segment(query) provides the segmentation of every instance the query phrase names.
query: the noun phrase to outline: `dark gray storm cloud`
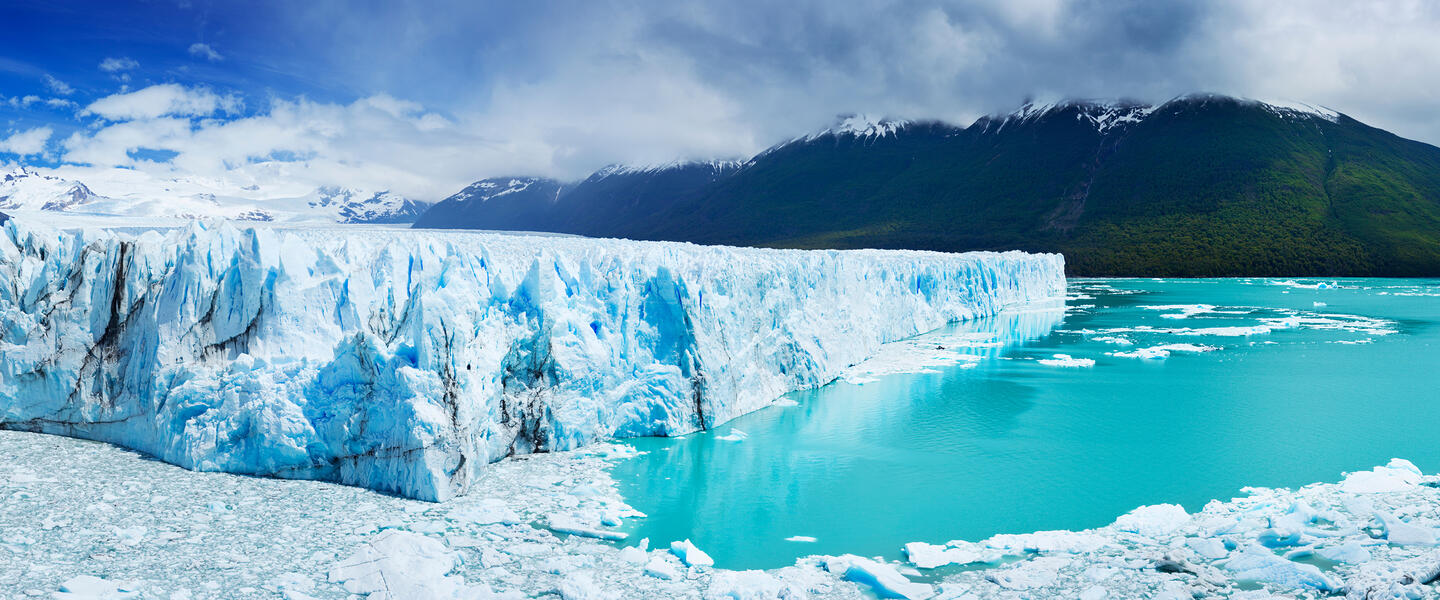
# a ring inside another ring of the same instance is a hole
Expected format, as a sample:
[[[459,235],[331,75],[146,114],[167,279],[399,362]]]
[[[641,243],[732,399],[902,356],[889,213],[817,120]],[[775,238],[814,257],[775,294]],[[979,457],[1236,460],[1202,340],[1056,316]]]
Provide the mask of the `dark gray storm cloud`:
[[[64,142],[70,155],[123,167],[127,148],[149,131],[168,132],[166,140],[142,142],[180,154],[171,166],[209,173],[273,156],[307,155],[307,166],[274,167],[288,177],[360,177],[382,172],[383,183],[430,197],[477,177],[521,173],[576,177],[608,163],[747,156],[780,141],[826,126],[841,112],[966,123],[982,115],[1016,109],[1025,99],[1109,98],[1159,102],[1186,93],[1205,92],[1324,105],[1411,138],[1440,143],[1440,114],[1434,100],[1440,77],[1440,3],[1427,1],[1255,0],[812,0],[471,2],[463,0],[405,3],[322,0],[245,5],[215,3],[192,36],[224,50],[224,60],[193,67],[218,74],[197,84],[239,90],[246,107],[262,107],[243,122],[206,121],[178,131],[167,123],[126,123],[82,132]],[[239,82],[265,80],[259,93]]]
[[[1126,98],[1157,102],[1185,93],[1208,92],[1327,105],[1416,139],[1440,142],[1440,124],[1431,97],[1440,84],[1440,21],[1434,2],[1351,3],[1326,0],[1286,3],[1252,0],[1191,1],[1097,0],[998,0],[917,2],[796,0],[783,2],[707,2],[544,4],[507,19],[519,24],[489,57],[479,57],[489,75],[458,105],[534,123],[540,139],[558,147],[551,167],[570,172],[613,160],[654,160],[673,155],[743,154],[825,124],[837,113],[860,112],[911,118],[938,118],[964,123],[984,114],[1012,110],[1025,99]]]

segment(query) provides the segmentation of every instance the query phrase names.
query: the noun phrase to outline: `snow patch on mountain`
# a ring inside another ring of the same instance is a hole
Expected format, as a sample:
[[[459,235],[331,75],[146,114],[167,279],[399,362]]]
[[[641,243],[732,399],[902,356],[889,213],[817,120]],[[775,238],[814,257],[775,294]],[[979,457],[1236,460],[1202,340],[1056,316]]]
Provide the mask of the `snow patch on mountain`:
[[[465,491],[485,464],[516,453],[570,449],[610,437],[682,434],[711,427],[769,404],[786,392],[826,384],[888,343],[958,320],[994,314],[1007,306],[1064,294],[1063,259],[1057,255],[891,251],[793,251],[696,246],[688,244],[364,228],[288,229],[194,224],[166,232],[86,229],[60,232],[13,218],[0,229],[0,374],[0,426],[116,442],[192,469],[329,480],[436,501]]]
[[[1301,102],[1268,100],[1270,101],[1255,101],[1272,112],[1283,117],[1317,117],[1332,122],[1337,122],[1342,114],[1330,108]]]

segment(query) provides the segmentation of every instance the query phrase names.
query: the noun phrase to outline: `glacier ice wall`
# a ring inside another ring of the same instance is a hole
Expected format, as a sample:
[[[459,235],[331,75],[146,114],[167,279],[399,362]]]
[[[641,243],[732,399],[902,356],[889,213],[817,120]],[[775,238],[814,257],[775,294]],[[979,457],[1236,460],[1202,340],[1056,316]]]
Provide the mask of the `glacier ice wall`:
[[[1062,257],[1009,253],[948,254],[906,251],[783,251],[594,239],[365,229],[308,230],[242,229],[223,223],[141,233],[97,229],[63,232],[11,220],[0,235],[0,427],[100,439],[140,450],[186,468],[335,481],[436,501],[464,491],[482,465],[515,453],[568,449],[609,437],[682,434],[709,427],[766,405],[787,391],[824,384],[884,344],[957,320],[992,314],[1006,305],[1063,294]]]

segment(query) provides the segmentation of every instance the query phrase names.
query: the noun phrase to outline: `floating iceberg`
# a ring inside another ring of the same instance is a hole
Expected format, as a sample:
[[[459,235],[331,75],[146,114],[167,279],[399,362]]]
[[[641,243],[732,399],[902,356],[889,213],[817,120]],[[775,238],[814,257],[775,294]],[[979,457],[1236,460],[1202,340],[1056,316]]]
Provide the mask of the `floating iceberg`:
[[[1094,359],[1084,358],[1077,358],[1067,354],[1054,354],[1052,358],[1042,359],[1036,361],[1041,365],[1057,367],[1090,367],[1095,365]]]
[[[1131,351],[1118,351],[1106,353],[1112,356],[1119,357],[1147,359],[1164,359],[1169,357],[1172,352],[1202,353],[1217,350],[1218,347],[1183,343],[1167,344],[1136,349]]]
[[[851,581],[869,586],[876,595],[882,598],[892,598],[904,600],[920,600],[934,595],[933,586],[927,584],[912,582],[902,574],[892,565],[854,555],[847,555],[825,558],[824,565],[826,570]]]
[[[670,552],[688,566],[713,566],[714,562],[710,556],[698,548],[688,539],[671,543]]]
[[[11,220],[0,229],[0,426],[115,442],[192,469],[336,481],[436,501],[466,490],[483,465],[517,453],[570,449],[612,437],[682,434],[706,429],[769,404],[788,391],[824,384],[889,343],[959,320],[994,314],[1009,305],[1064,295],[1063,260],[1057,255],[891,251],[787,251],[555,237],[346,228],[288,230],[196,224],[166,232],[89,229],[62,232]]]

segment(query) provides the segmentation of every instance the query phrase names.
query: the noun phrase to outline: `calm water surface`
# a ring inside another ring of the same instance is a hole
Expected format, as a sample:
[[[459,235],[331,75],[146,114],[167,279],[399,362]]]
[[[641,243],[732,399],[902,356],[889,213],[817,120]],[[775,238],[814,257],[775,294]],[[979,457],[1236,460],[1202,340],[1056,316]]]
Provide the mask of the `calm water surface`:
[[[1295,487],[1404,456],[1429,473],[1440,469],[1440,280],[1337,280],[1293,282],[1258,280],[1073,280],[1065,309],[1031,310],[957,326],[932,335],[963,333],[987,341],[962,350],[980,359],[921,373],[892,374],[861,385],[843,382],[788,396],[798,404],[764,409],[709,432],[679,438],[631,440],[645,454],[615,467],[626,500],[649,516],[626,523],[634,541],[647,536],[653,546],[688,537],[726,568],[778,568],[808,554],[854,553],[898,558],[903,542],[977,540],[998,534],[1101,526],[1139,505],[1171,502],[1195,511],[1211,500],[1235,497],[1243,486]],[[1169,343],[1214,347],[1206,352],[1175,352],[1161,360],[1113,355]],[[1070,367],[1039,363],[1058,354],[1096,361],[1092,367]],[[816,541],[786,541],[799,535]]]

